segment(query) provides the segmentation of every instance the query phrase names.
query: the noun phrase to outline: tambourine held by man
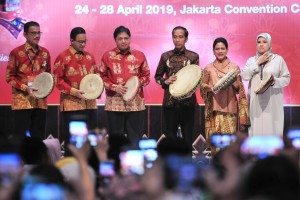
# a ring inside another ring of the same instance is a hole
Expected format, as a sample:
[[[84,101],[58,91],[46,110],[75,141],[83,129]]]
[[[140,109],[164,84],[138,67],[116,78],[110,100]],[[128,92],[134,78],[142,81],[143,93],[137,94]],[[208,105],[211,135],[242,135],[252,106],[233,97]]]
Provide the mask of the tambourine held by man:
[[[238,70],[236,69],[232,69],[227,73],[214,85],[213,90],[214,92],[218,92],[218,91],[227,89],[230,85],[231,85],[237,80]]]
[[[260,83],[254,92],[257,94],[262,94],[271,86],[274,81],[274,77],[270,74],[268,74],[263,80],[262,79]]]
[[[196,90],[199,86],[202,80],[203,75],[202,72],[201,68],[197,65],[187,65],[178,71],[176,74],[177,79],[173,83],[169,85],[169,91],[172,97],[176,99],[181,100],[190,97]]]
[[[46,72],[43,72],[38,75],[37,75],[32,83],[32,88],[34,88],[38,90],[33,90],[33,93],[35,97],[40,99],[45,98],[51,93],[54,87],[54,79],[52,75],[50,73]]]
[[[125,84],[125,87],[127,87],[127,91],[126,92],[123,96],[123,100],[126,101],[131,101],[136,95],[138,91],[139,87],[140,83],[139,85],[139,80],[137,76],[133,76],[127,80]]]
[[[83,95],[86,99],[91,100],[99,98],[103,91],[104,87],[103,81],[99,75],[95,74],[88,74],[81,80],[80,84],[79,89],[85,93]]]

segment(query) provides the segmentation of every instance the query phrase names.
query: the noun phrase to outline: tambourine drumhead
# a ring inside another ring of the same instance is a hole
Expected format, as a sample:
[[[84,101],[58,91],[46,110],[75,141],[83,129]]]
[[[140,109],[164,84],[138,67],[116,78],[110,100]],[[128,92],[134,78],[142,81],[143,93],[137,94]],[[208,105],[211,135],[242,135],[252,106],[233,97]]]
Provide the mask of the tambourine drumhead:
[[[187,65],[178,71],[176,74],[177,79],[171,85],[170,83],[169,90],[170,94],[174,97],[180,97],[189,93],[193,90],[195,89],[202,77],[202,72],[199,66],[197,65]]]
[[[90,100],[98,98],[102,93],[104,88],[104,85],[102,80],[100,76],[96,74],[88,74],[81,80],[80,84],[79,89],[84,92],[83,96],[87,99]]]
[[[34,94],[36,98],[44,98],[48,96],[52,91],[54,86],[54,80],[53,76],[49,73],[47,72],[43,72],[36,76],[32,84],[32,87],[38,89],[37,91],[33,91],[33,95]]]
[[[273,78],[271,74],[268,74],[260,83],[254,92],[257,94],[263,94],[271,85],[273,81]]]
[[[135,96],[138,91],[139,84],[139,80],[137,76],[132,76],[132,77],[128,79],[125,85],[127,87],[127,91],[123,96],[123,100],[128,101],[132,100]]]
[[[219,90],[223,89],[223,90],[227,88],[236,81],[237,77],[238,71],[237,69],[232,69],[227,73],[215,84],[214,89],[215,91],[219,91]]]

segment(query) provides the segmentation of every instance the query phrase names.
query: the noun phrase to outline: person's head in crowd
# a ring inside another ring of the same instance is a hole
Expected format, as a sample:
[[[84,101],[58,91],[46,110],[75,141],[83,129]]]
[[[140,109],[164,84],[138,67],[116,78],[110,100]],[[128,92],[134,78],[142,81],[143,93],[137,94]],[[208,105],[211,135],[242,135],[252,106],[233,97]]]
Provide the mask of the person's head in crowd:
[[[187,144],[183,138],[175,137],[168,137],[164,138],[158,143],[157,148],[158,155],[161,157],[165,157],[169,155],[179,155],[183,156],[190,155],[191,153],[191,149]]]
[[[296,164],[291,161],[288,157],[281,155],[277,156],[270,156],[264,159],[259,160],[255,163],[246,176],[243,183],[243,187],[241,191],[241,199],[249,199],[260,198],[276,200],[300,200],[300,195],[299,191],[300,187],[300,176],[299,171]]]
[[[49,159],[47,146],[45,144],[40,138],[34,137],[26,137],[22,140],[20,148],[20,155],[24,164],[31,165],[37,165],[46,164],[50,163],[50,159]]]
[[[123,53],[127,52],[130,48],[131,35],[130,31],[127,27],[121,26],[120,26],[116,28],[113,34],[116,44],[117,48]]]
[[[24,200],[39,199],[47,200],[60,199],[77,199],[77,191],[70,184],[66,183],[63,176],[57,168],[52,165],[39,165],[32,168],[26,176],[21,180],[19,185],[15,189],[15,193],[14,191],[10,199],[20,199]]]
[[[34,48],[36,48],[38,45],[42,32],[40,32],[40,26],[37,22],[33,21],[28,21],[30,22],[25,23],[24,27],[24,31],[23,34],[26,39],[26,43],[27,42]]]
[[[51,138],[53,139],[47,139],[43,140],[43,141],[47,147],[48,151],[48,153],[50,160],[51,164],[55,164],[56,162],[62,158],[61,146],[59,140],[55,138]]]
[[[80,181],[81,177],[80,171],[80,167],[78,161],[73,157],[66,157],[60,160],[55,164],[64,177],[68,182],[76,183],[76,182]],[[89,165],[89,173],[93,180],[95,181],[95,177],[96,177],[94,170]]]
[[[84,49],[86,45],[87,41],[86,35],[86,31],[81,27],[76,27],[72,29],[70,35],[70,39],[71,45],[75,50],[79,52],[83,52]]]
[[[188,30],[184,27],[180,26],[176,26],[178,27],[173,28],[172,33],[173,44],[174,44],[176,50],[181,51],[184,49],[185,49],[185,44],[188,40],[188,34],[189,36]]]

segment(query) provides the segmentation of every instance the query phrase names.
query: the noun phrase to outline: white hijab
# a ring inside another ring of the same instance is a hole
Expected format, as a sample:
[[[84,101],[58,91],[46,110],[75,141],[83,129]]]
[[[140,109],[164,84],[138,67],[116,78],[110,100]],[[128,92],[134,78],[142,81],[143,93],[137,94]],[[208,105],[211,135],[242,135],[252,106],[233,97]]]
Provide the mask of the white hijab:
[[[272,39],[270,35],[271,34],[265,33],[260,33],[256,38],[256,44],[258,40],[260,37],[261,37],[267,40],[267,41],[269,48],[269,53],[272,53]],[[256,57],[257,59],[260,55],[257,50],[256,52]]]

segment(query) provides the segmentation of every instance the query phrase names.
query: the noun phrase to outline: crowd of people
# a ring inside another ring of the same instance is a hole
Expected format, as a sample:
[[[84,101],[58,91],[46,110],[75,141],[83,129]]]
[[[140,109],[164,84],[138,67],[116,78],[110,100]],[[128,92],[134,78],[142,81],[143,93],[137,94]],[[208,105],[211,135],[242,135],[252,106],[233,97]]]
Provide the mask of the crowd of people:
[[[70,35],[70,46],[55,59],[53,70],[54,83],[60,92],[60,109],[64,124],[65,157],[50,148],[48,139],[43,142],[45,133],[47,98],[38,98],[34,95],[38,88],[31,86],[36,77],[43,72],[51,73],[51,63],[49,50],[38,45],[42,33],[38,23],[32,21],[25,24],[24,29],[25,44],[18,47],[11,51],[6,73],[6,80],[12,87],[12,107],[14,122],[13,139],[1,146],[1,155],[12,153],[4,149],[13,141],[18,150],[14,155],[20,159],[20,169],[4,171],[0,169],[1,174],[0,199],[156,199],[160,200],[169,199],[246,199],[299,199],[300,188],[299,177],[299,152],[290,144],[288,139],[284,140],[283,88],[290,83],[290,74],[286,63],[282,57],[272,52],[272,39],[268,33],[260,33],[256,39],[256,55],[248,59],[243,70],[226,56],[230,47],[224,37],[215,38],[212,47],[215,60],[203,69],[199,66],[199,55],[185,48],[189,33],[185,27],[177,26],[172,30],[173,50],[162,53],[154,78],[164,91],[162,107],[165,121],[165,138],[158,142],[157,148],[158,158],[152,159],[150,165],[144,164],[124,175],[121,153],[125,151],[123,147],[128,146],[132,149],[137,149],[144,128],[145,102],[143,90],[150,82],[150,71],[145,54],[131,47],[131,32],[127,27],[118,26],[112,35],[117,46],[103,54],[100,66],[96,66],[96,60],[92,54],[84,50],[87,43],[86,31],[81,27],[72,28]],[[82,79],[90,73],[102,78],[106,94],[105,109],[108,121],[108,134],[98,131],[97,126],[97,107],[96,98],[86,98],[85,92],[80,89]],[[264,136],[275,135],[285,142],[285,147],[276,149],[264,157],[241,152],[241,146],[246,137]],[[205,150],[196,159],[191,157],[196,106],[198,106],[196,95],[198,85],[205,104]],[[202,75],[195,86],[181,97],[173,97],[170,88],[179,78],[177,73],[195,64]],[[97,137],[95,147],[86,139],[84,145],[77,147],[70,143],[70,123],[74,120],[86,121],[87,130],[92,130]],[[234,136],[235,140],[221,147],[211,142],[213,134]],[[134,95],[124,98],[130,88],[125,84],[134,77]],[[102,164],[113,173],[103,175],[101,169]],[[249,82],[247,95],[242,80]],[[182,138],[178,138],[178,126],[182,132]],[[208,153],[213,160],[207,160]],[[137,156],[131,162],[138,161]],[[41,197],[37,196],[46,194],[50,195]],[[261,87],[265,89],[257,91]]]
[[[287,142],[284,148],[262,158],[257,155],[241,153],[240,149],[247,136],[241,133],[236,135],[237,140],[216,153],[213,162],[209,163],[204,157],[200,158],[195,162],[190,155],[189,147],[183,138],[166,137],[158,143],[155,149],[157,153],[156,159],[152,160],[145,159],[142,166],[143,170],[136,170],[139,165],[139,158],[138,153],[125,162],[125,156],[117,156],[125,152],[133,151],[142,152],[146,155],[145,150],[133,148],[128,138],[122,135],[117,135],[98,137],[97,146],[91,146],[88,140],[80,149],[69,143],[68,147],[73,156],[58,157],[54,160],[49,158],[51,153],[46,142],[36,137],[28,137],[22,140],[20,146],[11,143],[1,144],[0,165],[0,199],[20,199],[24,200],[39,199],[47,200],[74,199],[82,199],[87,200],[100,199],[115,200],[119,199],[142,200],[169,200],[178,199],[197,200],[201,199],[236,200],[264,199],[269,200],[297,200],[300,196],[300,171],[299,152]],[[5,169],[4,155],[14,155],[21,160],[13,162],[8,162],[10,167]],[[95,152],[97,156],[98,166],[93,166],[88,159],[91,151]],[[111,162],[114,165],[106,165]]]

